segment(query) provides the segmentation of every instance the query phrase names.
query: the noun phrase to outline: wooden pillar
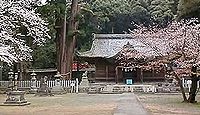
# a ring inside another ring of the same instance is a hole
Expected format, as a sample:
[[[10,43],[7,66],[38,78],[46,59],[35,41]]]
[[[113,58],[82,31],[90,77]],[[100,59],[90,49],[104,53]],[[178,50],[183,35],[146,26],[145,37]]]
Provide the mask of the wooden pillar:
[[[165,70],[168,69],[164,66],[163,65],[162,71],[161,71],[163,79],[165,79],[165,75],[167,75],[167,71]]]
[[[152,79],[154,79],[155,75],[155,69],[156,68],[152,67]]]
[[[106,81],[108,81],[108,76],[109,78],[108,73],[108,67],[107,64],[105,70],[106,68]]]
[[[4,80],[3,79],[2,73],[3,69],[3,63],[4,62],[0,61],[0,81]]]
[[[118,79],[117,81],[118,77],[118,67],[115,67],[115,82],[117,85],[118,81]]]
[[[143,83],[143,70],[144,69],[140,68],[140,75],[141,83]]]

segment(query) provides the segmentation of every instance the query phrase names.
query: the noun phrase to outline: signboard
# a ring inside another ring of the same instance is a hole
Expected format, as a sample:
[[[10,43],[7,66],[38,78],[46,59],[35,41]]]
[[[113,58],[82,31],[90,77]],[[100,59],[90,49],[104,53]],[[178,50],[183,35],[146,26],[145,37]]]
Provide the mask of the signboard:
[[[132,85],[133,84],[133,80],[131,79],[126,79],[126,84],[128,85]]]

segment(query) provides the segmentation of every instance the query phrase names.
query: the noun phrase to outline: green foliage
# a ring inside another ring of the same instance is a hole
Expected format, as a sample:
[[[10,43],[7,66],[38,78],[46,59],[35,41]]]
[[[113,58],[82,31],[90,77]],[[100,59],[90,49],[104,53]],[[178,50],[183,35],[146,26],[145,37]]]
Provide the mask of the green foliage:
[[[43,46],[35,48],[34,47],[33,56],[33,60],[32,67],[35,68],[56,68],[56,32],[56,28],[59,28],[56,26],[60,26],[56,23],[58,21],[56,20],[64,19],[64,16],[66,7],[65,7],[67,3],[66,4],[66,0],[51,0],[47,1],[47,4],[37,8],[39,9],[37,10],[41,15],[48,23],[48,28],[49,26],[50,32],[51,40],[47,41],[47,43]],[[69,10],[70,6],[70,5],[68,5],[67,7]],[[69,14],[68,12],[67,14]]]
[[[149,2],[148,8],[153,19],[156,24],[160,25],[164,25],[164,26],[175,17],[174,16],[172,9],[174,2],[171,0],[150,0],[150,4]]]
[[[46,43],[44,46],[37,47],[34,51],[33,54],[33,63],[32,67],[35,68],[55,68],[56,66],[56,50],[55,43],[51,42]]]
[[[176,12],[175,5],[177,4],[176,0],[114,0],[89,0],[91,1],[87,1],[89,5],[91,10],[99,17],[98,20],[98,25],[102,28],[100,28],[102,33],[112,33],[112,32],[116,33],[120,33],[127,32],[129,28],[130,29],[134,29],[135,28],[131,23],[133,22],[137,24],[141,24],[148,25],[157,24],[163,26],[164,26],[170,21],[174,18],[174,13]],[[123,26],[120,25],[124,24],[123,25]]]
[[[79,26],[78,28],[79,32],[76,46],[79,51],[84,51],[89,50],[92,43],[92,37],[93,39],[92,33],[120,33],[129,32],[129,29],[133,29],[136,28],[132,23],[148,25],[157,24],[164,26],[173,19],[177,11],[178,0],[83,0],[82,2],[80,14],[76,16],[79,21]],[[40,7],[38,11],[42,14],[41,16],[49,22],[50,34],[53,40],[46,45],[38,48],[34,51],[34,62],[33,66],[39,68],[50,67],[55,67],[56,63],[56,46],[55,41],[56,35],[56,31],[55,29],[57,25],[56,22],[60,19],[62,20],[64,17],[65,7],[67,3],[67,7],[68,11],[67,12],[67,20],[69,19],[70,5],[69,6],[70,1],[60,0],[49,0],[46,5]]]
[[[91,1],[87,3],[89,4],[91,9],[98,17],[98,24],[102,33],[113,33],[111,32],[118,33],[123,33],[123,31],[129,31],[127,30],[131,28],[127,28],[132,26],[125,26],[118,28],[120,23],[121,26],[121,21],[125,22],[124,23],[124,25],[131,25],[132,20],[134,19],[133,16],[139,18],[143,18],[141,17],[140,17],[140,13],[144,13],[148,14],[147,10],[144,9],[137,1],[121,0],[91,0]],[[137,15],[138,13],[139,15]]]
[[[193,17],[198,18],[200,19],[200,0],[179,0],[178,9],[178,17],[177,17],[178,19],[185,18],[195,18]]]

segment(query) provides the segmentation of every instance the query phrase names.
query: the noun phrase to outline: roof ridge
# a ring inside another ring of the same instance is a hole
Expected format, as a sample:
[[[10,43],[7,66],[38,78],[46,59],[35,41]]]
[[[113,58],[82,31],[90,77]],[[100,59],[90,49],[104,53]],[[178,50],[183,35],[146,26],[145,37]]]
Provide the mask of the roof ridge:
[[[126,38],[130,39],[133,39],[133,35],[131,34],[94,34],[94,39],[112,39],[110,38],[115,39],[128,39]]]

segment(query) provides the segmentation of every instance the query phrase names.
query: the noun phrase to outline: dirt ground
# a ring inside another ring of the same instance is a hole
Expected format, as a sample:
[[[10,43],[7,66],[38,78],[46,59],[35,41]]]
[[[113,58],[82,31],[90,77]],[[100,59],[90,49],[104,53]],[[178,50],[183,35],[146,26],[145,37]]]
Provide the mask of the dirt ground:
[[[28,101],[31,102],[31,105],[25,106],[0,106],[0,115],[113,115],[114,112],[117,107],[117,104],[121,95],[122,94],[98,94],[90,94],[92,95],[84,94],[72,94],[58,95],[47,97],[35,97],[34,95],[28,94],[25,96]],[[153,115],[200,115],[200,103],[194,104],[182,103],[182,99],[180,94],[146,94],[136,94],[139,99],[142,103],[145,108]],[[4,95],[0,94],[0,103],[2,103],[6,100],[6,95]],[[197,96],[197,101],[200,102],[200,95]]]
[[[0,106],[0,115],[112,115],[117,105],[118,97],[121,95],[98,95],[78,94],[66,94],[64,95],[57,95],[49,97],[34,97],[34,95],[27,95],[25,96],[28,101],[31,102],[31,105],[25,106]],[[0,97],[0,101],[1,103],[5,100],[6,96],[5,95],[1,95]]]
[[[182,103],[182,95],[180,94],[136,94],[139,98],[139,99],[142,103],[145,108],[153,115],[200,115],[200,95],[197,95],[196,101],[197,99],[198,103],[194,104],[186,103]]]

